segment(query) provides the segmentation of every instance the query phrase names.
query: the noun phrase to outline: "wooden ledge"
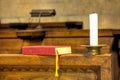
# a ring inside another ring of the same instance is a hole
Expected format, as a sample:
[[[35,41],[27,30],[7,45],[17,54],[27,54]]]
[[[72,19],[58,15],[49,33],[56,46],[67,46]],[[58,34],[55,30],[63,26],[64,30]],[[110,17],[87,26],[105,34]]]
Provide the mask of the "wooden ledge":
[[[17,30],[16,33],[18,37],[28,37],[26,36],[33,37],[37,37],[45,35],[45,30],[43,29],[34,29],[32,30]]]
[[[71,30],[67,29],[54,29],[56,30],[48,29],[44,29],[40,30],[42,29],[34,30],[35,29],[31,30],[18,30],[10,29],[12,30],[9,29],[7,30],[0,30],[0,38],[17,38],[19,35],[19,37],[32,36],[40,36],[45,34],[46,32],[45,38],[56,37],[65,37],[63,38],[70,37],[81,37],[81,38],[85,37],[89,37],[89,30],[84,30],[70,29]],[[106,30],[108,29],[104,30],[99,30],[99,37],[113,37],[113,31],[111,30]]]
[[[0,54],[0,65],[55,65],[55,56],[44,56],[30,55],[14,54]],[[105,60],[109,58],[107,57],[111,58],[111,54],[105,54],[93,56],[85,56],[81,54],[70,54],[68,55],[64,55],[60,56],[60,59],[61,65],[102,65],[102,64],[104,61]]]
[[[53,80],[55,80],[54,76],[55,68],[55,56],[43,56],[31,55],[13,54],[0,54],[0,76],[2,80],[4,80],[12,79],[18,78],[16,80],[22,79],[21,78],[26,80],[31,79],[36,79],[36,75],[38,79],[36,80],[44,80],[49,78]],[[111,67],[112,61],[112,55],[110,54],[104,54],[93,56],[85,56],[81,54],[70,54],[68,55],[62,55],[60,58],[60,76],[60,80],[78,80],[78,79],[82,80],[87,78],[91,80],[113,80],[114,76],[112,75],[113,73],[112,65]],[[16,76],[17,74],[17,77]]]

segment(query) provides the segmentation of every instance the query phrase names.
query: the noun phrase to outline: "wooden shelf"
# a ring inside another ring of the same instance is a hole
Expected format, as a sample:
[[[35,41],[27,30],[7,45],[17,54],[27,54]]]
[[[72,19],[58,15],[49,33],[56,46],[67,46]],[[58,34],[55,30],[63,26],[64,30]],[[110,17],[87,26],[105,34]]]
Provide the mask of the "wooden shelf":
[[[17,30],[16,33],[18,37],[29,37],[27,36],[32,37],[37,37],[45,35],[45,30],[43,29],[35,29],[37,30],[33,29],[35,30]]]

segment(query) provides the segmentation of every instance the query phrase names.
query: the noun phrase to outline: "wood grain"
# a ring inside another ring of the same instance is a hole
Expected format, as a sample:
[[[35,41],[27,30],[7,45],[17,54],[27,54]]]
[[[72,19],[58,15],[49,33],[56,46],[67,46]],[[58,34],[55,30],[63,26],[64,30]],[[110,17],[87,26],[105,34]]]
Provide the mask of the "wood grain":
[[[0,79],[3,80],[38,80],[56,80],[55,76],[54,78],[55,64],[55,57],[53,56],[43,56],[29,55],[11,54],[0,54],[0,66],[1,64],[0,71]],[[105,54],[93,56],[87,56],[79,54],[71,54],[67,55],[62,55],[60,58],[60,64],[61,64],[59,80],[94,80],[113,80],[114,76],[112,76],[113,72],[114,69],[111,68],[114,68],[110,65],[112,65],[111,60],[112,62],[112,55],[110,54]]]
[[[0,39],[0,54],[7,54],[5,53],[9,54],[7,53],[14,54],[21,53],[21,51],[23,40],[19,39]]]

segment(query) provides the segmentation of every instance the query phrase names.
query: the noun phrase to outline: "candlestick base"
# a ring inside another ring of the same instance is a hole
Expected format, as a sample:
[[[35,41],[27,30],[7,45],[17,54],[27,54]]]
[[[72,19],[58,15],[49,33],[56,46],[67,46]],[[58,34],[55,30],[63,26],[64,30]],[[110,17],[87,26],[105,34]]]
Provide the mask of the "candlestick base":
[[[88,50],[88,54],[92,55],[96,55],[101,54],[100,49],[104,46],[106,45],[98,45],[94,46],[88,45],[81,45],[87,48]]]

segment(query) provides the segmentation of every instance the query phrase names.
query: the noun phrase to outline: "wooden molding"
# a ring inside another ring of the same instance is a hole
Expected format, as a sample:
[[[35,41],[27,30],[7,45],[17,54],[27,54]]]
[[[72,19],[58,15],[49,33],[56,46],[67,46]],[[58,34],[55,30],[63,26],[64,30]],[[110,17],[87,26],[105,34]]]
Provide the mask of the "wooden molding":
[[[51,80],[49,79],[55,80],[54,74],[55,68],[55,56],[42,56],[30,55],[14,54],[8,55],[10,54],[0,54],[0,79],[4,80],[13,79],[24,79],[28,80],[30,79],[47,80],[45,79]],[[93,56],[87,56],[79,54],[70,54],[68,55],[62,55],[60,58],[60,74],[59,79],[62,80],[82,80],[86,79],[93,80],[113,80],[114,76],[113,75],[113,70],[114,70],[112,66],[112,55],[110,54],[104,54]],[[41,77],[42,76],[44,77]]]

